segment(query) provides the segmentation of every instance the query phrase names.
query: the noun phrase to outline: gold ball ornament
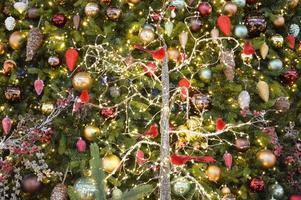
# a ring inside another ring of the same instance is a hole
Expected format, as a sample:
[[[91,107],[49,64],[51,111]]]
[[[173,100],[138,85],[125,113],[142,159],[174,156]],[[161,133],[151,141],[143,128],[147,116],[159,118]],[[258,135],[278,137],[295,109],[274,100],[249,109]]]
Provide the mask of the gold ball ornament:
[[[0,44],[0,55],[3,55],[5,52],[5,44],[1,43]]]
[[[145,43],[148,43],[153,41],[155,37],[155,33],[153,28],[149,26],[145,26],[144,29],[143,27],[139,33],[139,36],[141,40]]]
[[[16,65],[15,61],[11,60],[6,60],[3,65],[3,72],[4,74],[8,74],[15,68],[16,68],[17,65]]]
[[[140,3],[141,0],[127,0],[127,3],[131,5],[134,5]]]
[[[99,7],[97,3],[88,3],[85,7],[85,14],[88,16],[92,17],[96,16],[99,12],[100,11]]]
[[[206,175],[207,175],[209,180],[213,182],[217,182],[220,178],[221,174],[221,170],[218,166],[214,165],[210,165],[207,169],[206,171]]]
[[[284,26],[285,24],[285,18],[284,17],[280,15],[281,16],[277,16],[275,20],[274,19],[273,23],[277,28],[280,28]]]
[[[277,34],[273,36],[272,35],[271,40],[272,42],[275,47],[280,48],[283,46],[284,40],[283,36],[279,34]]]
[[[238,8],[236,4],[231,2],[227,2],[224,7],[223,10],[224,14],[230,17],[235,15],[237,12]]]
[[[299,0],[289,0],[289,7],[292,8],[296,8],[299,2]]]
[[[91,125],[89,125],[85,127],[83,135],[85,139],[91,142],[96,140],[99,135],[100,137],[100,132],[101,132],[99,128]]]
[[[224,195],[232,194],[231,193],[231,191],[229,187],[225,186],[224,185],[221,189],[221,193]]]
[[[80,72],[78,73],[74,76],[72,80],[72,84],[75,89],[80,91],[81,90],[87,90],[91,88],[92,86],[93,80],[90,74],[91,73],[85,72]]]
[[[54,110],[54,106],[53,103],[50,102],[46,102],[41,105],[41,110],[43,114],[49,114]]]
[[[268,150],[263,150],[259,151],[256,155],[257,162],[258,161],[259,161],[262,167],[266,169],[273,168],[276,164],[277,160],[275,155],[274,155],[272,151]]]
[[[108,173],[111,173],[112,172],[120,166],[120,162],[121,162],[120,158],[118,156],[111,154],[113,155],[108,155],[104,157],[103,156],[102,162],[103,166],[103,170]]]
[[[9,38],[9,44],[12,49],[17,50],[15,49],[20,49],[22,45],[23,35],[20,31],[16,31],[12,33]]]
[[[178,62],[178,61],[180,57],[180,51],[176,48],[169,47],[167,51],[169,60],[174,62]]]

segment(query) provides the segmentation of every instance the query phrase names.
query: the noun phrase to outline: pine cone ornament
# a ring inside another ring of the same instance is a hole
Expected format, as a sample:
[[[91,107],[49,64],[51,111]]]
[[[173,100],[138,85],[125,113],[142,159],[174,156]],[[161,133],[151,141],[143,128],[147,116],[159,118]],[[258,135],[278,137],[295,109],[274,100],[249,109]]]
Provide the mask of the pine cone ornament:
[[[65,185],[61,183],[59,184],[57,184],[52,191],[51,195],[50,200],[67,200],[68,198],[67,192],[67,188],[66,185]]]
[[[234,76],[235,72],[234,71],[235,67],[234,52],[229,50],[224,50],[226,51],[222,51],[220,55],[220,60],[223,65],[225,65],[224,71],[225,77],[226,75],[227,80],[232,81],[234,80]]]
[[[43,35],[42,31],[39,28],[35,27],[37,28],[32,28],[29,33],[27,42],[26,51],[26,61],[31,61],[38,50],[41,46],[43,41]]]

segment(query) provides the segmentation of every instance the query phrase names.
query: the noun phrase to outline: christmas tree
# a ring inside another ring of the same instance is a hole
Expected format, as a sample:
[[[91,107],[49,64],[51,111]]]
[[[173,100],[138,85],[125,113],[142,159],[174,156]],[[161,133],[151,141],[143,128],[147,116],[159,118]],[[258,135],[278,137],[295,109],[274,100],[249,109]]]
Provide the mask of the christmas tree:
[[[230,1],[218,0],[166,0],[28,0],[14,1],[0,2],[1,19],[3,24],[0,28],[0,62],[2,66],[0,78],[0,116],[2,120],[2,128],[0,138],[0,199],[102,200],[177,199],[221,199],[225,200],[244,199],[283,199],[296,200],[301,199],[301,143],[299,129],[301,125],[299,81],[301,46],[300,26],[301,8],[298,0],[234,0]]]

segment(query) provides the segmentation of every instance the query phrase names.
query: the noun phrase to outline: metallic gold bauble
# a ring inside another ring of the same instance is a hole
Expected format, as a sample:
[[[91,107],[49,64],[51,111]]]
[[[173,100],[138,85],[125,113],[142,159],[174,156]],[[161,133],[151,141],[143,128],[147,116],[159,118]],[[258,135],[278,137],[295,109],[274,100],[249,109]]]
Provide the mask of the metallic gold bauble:
[[[277,28],[283,27],[285,24],[285,18],[282,16],[277,16],[275,20],[274,19],[273,23]]]
[[[86,140],[91,141],[95,141],[100,134],[100,132],[101,132],[99,128],[91,125],[89,125],[85,127],[83,135]]]
[[[85,177],[81,178],[80,178],[75,182],[74,187],[75,191],[80,199],[83,200],[94,200],[96,197],[96,193],[97,189],[95,180],[91,178]]]
[[[229,187],[225,186],[224,185],[221,189],[221,193],[224,195],[232,194],[231,193],[231,191]]]
[[[127,3],[131,5],[137,4],[140,3],[141,0],[127,0]]]
[[[256,155],[256,158],[260,163],[262,167],[266,169],[274,167],[276,165],[276,161],[277,161],[276,157],[273,153],[272,151],[268,150],[263,150],[259,151]]]
[[[91,76],[88,72],[80,72],[78,73],[73,77],[72,82],[73,87],[77,90],[87,90],[91,88],[92,86],[93,80]]]
[[[289,7],[292,8],[296,8],[299,2],[299,0],[289,0]]]
[[[179,60],[180,56],[180,51],[176,48],[169,47],[167,51],[169,60],[174,61],[172,62],[177,62]]]
[[[210,103],[210,99],[209,96],[201,93],[197,94],[194,94],[191,99],[192,104],[199,110],[202,110],[208,108]]]
[[[54,110],[54,106],[53,103],[49,102],[44,102],[46,103],[42,103],[41,108],[41,110],[43,114],[49,114]]]
[[[99,12],[100,11],[99,7],[97,3],[88,3],[85,7],[85,14],[88,16],[92,16],[90,17],[96,16]]]
[[[14,32],[10,35],[9,42],[10,47],[15,50],[18,49],[20,49],[22,45],[22,41],[23,37],[22,33],[20,31],[16,31]]]
[[[21,97],[21,91],[19,87],[14,86],[10,86],[6,88],[5,91],[5,98],[8,100],[12,101],[16,101],[20,99]]]
[[[139,35],[140,39],[145,43],[148,43],[153,41],[155,37],[155,33],[153,28],[149,26],[144,26],[139,33]]]
[[[1,43],[0,44],[0,55],[3,55],[5,52],[5,44]]]
[[[221,174],[221,170],[218,166],[212,165],[211,165],[207,168],[206,172],[206,176],[207,175],[209,180],[215,182],[217,182],[220,178]]]
[[[108,155],[104,157],[103,156],[102,162],[103,166],[103,170],[108,173],[110,173],[117,169],[120,165],[120,158],[118,156],[111,154],[113,155]]]
[[[237,5],[236,4],[231,2],[227,2],[224,7],[223,10],[224,14],[229,15],[227,16],[231,16],[230,17],[235,15],[238,9]]]
[[[179,177],[181,178],[177,178],[176,180],[172,181],[173,182],[172,186],[172,190],[175,195],[183,197],[185,195],[191,190],[191,184],[189,180],[183,177]]]
[[[237,138],[235,141],[235,146],[238,151],[242,152],[248,150],[250,147],[250,143],[249,139],[245,138]]]
[[[283,36],[279,34],[277,34],[273,36],[272,35],[271,40],[272,42],[275,47],[280,48],[283,46],[284,40]]]
[[[17,65],[16,65],[15,61],[11,60],[6,60],[3,65],[3,72],[4,74],[8,74],[15,68],[16,68]]]

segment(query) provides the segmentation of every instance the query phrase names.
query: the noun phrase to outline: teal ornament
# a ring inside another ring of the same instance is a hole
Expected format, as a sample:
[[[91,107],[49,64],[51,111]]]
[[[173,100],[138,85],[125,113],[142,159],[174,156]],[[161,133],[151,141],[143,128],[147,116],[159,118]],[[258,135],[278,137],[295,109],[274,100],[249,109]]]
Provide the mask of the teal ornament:
[[[201,70],[199,74],[200,79],[204,81],[209,81],[212,77],[212,72],[209,68],[205,68]]]
[[[179,178],[174,181],[173,182],[172,189],[174,194],[178,196],[183,196],[185,195],[190,191],[191,187],[191,183],[186,178],[182,177],[180,178]]]
[[[179,9],[183,9],[185,6],[185,0],[172,0],[171,5],[175,6]]]
[[[97,190],[96,186],[96,182],[91,178],[83,177],[85,178],[79,178],[74,185],[74,188],[78,196],[79,196],[81,200],[94,200],[96,198],[95,195]]]
[[[245,7],[246,3],[246,0],[233,0],[232,2],[236,4],[238,6],[242,8]]]
[[[276,183],[274,184],[269,187],[270,193],[272,197],[272,198],[277,199],[283,199],[284,194],[284,190],[282,186],[280,184]]]
[[[270,70],[275,71],[281,70],[283,68],[283,64],[281,60],[279,59],[275,59],[271,61],[270,60],[268,67]]]
[[[235,31],[234,31],[236,36],[239,38],[245,38],[248,34],[248,30],[246,26],[244,25],[238,25],[235,27]]]

